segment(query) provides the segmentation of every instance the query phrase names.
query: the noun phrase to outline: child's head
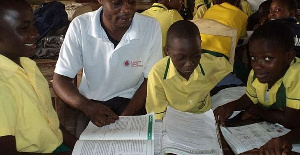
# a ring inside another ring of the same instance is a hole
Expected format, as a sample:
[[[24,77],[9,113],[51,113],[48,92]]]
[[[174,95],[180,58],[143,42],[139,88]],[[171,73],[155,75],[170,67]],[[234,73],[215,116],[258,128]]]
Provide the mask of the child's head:
[[[29,57],[34,55],[34,50],[36,46],[36,39],[39,35],[34,25],[34,20],[32,8],[30,6],[25,0],[8,0],[4,1],[2,0],[0,3],[0,53],[6,57],[14,61],[18,61],[19,57]]]
[[[295,51],[293,50],[294,46],[294,36],[292,30],[288,26],[283,23],[279,21],[270,21],[259,27],[252,35],[249,40],[249,52],[251,60],[251,65],[257,79],[262,83],[267,83],[269,87],[273,86],[285,73],[289,67],[290,64],[293,60],[295,56]]]
[[[263,22],[267,21],[269,12],[270,12],[270,5],[272,1],[273,0],[267,0],[263,2],[260,4],[258,11],[260,20],[259,18],[259,22],[261,23],[265,23]]]
[[[271,4],[270,5],[270,11],[268,15],[268,19],[271,20],[287,18],[291,17],[295,17],[297,12],[298,5],[296,0],[273,0]]]
[[[167,33],[167,44],[165,49],[167,54],[171,58],[173,63],[177,70],[184,78],[189,79],[190,76],[198,65],[201,57],[201,39],[199,30],[197,26],[193,23],[189,21],[185,20],[180,20],[182,21],[178,21],[171,25]]]

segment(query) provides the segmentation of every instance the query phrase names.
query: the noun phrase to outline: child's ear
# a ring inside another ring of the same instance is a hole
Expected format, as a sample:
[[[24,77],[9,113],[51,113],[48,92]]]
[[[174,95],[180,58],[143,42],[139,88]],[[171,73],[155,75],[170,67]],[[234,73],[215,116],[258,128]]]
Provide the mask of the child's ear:
[[[167,57],[168,55],[169,57],[169,51],[168,46],[166,46],[164,47],[164,51]]]
[[[295,54],[296,55],[294,50],[289,51],[287,54],[286,52],[287,56],[287,60],[290,62],[295,58]]]

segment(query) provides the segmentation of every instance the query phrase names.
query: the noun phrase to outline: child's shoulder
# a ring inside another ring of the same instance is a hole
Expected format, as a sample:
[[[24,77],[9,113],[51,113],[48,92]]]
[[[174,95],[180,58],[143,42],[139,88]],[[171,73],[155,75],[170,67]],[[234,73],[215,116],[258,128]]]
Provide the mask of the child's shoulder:
[[[157,74],[164,73],[167,67],[168,66],[169,66],[171,62],[171,58],[168,56],[165,57],[160,60],[152,67],[151,71]]]
[[[299,83],[300,85],[300,82],[298,82],[300,77],[300,60],[299,58],[295,58],[294,60],[285,74],[283,79],[289,83]]]

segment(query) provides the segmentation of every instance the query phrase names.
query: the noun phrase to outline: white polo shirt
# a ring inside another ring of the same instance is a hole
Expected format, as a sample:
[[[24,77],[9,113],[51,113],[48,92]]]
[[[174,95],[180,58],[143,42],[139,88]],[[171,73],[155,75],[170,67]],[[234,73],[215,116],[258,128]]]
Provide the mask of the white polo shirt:
[[[131,98],[142,83],[144,78],[147,78],[151,68],[156,62],[162,58],[162,36],[159,24],[155,19],[136,13],[130,27],[124,35],[116,48],[108,38],[100,23],[100,13],[102,10],[102,6],[98,10],[84,14],[75,18],[71,23],[65,37],[55,69],[55,73],[69,77],[74,78],[80,69],[83,68],[83,75],[79,90],[83,95],[90,99],[105,101],[118,96],[120,97]]]

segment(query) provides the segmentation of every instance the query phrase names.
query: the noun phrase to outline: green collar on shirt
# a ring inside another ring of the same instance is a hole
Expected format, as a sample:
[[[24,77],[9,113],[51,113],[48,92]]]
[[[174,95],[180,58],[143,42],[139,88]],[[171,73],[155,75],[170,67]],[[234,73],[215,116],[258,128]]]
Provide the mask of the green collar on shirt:
[[[169,69],[171,58],[168,58],[166,67],[165,72],[163,77],[164,81],[167,77]],[[201,64],[199,62],[199,65],[202,75],[205,76],[205,73],[203,68]]]

